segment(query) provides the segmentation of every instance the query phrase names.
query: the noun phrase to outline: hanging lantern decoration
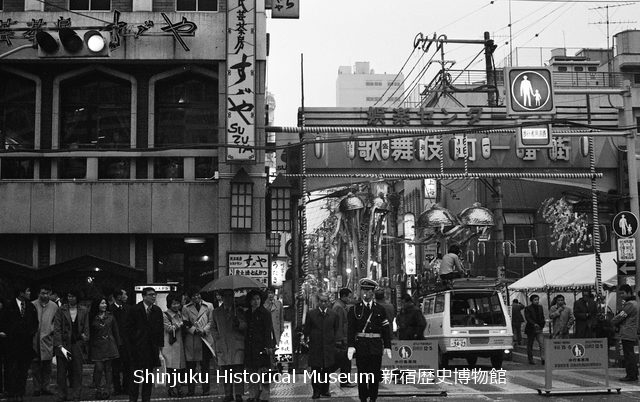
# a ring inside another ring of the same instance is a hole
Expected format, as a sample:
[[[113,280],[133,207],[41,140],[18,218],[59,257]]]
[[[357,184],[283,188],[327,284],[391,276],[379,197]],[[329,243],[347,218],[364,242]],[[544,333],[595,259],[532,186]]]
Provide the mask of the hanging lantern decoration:
[[[477,254],[480,256],[484,256],[486,253],[486,242],[478,242],[476,247],[477,249]]]
[[[537,240],[533,239],[532,239],[528,241],[529,254],[530,253],[533,257],[537,256],[538,252],[538,247]]]
[[[468,264],[473,264],[475,261],[475,251],[473,250],[468,250],[467,253],[467,261],[470,263]]]

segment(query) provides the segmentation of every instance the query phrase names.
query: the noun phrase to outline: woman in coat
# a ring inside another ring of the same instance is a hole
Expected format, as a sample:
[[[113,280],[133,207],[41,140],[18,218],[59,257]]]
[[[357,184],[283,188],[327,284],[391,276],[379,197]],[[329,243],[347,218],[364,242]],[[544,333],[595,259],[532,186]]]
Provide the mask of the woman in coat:
[[[166,362],[167,373],[178,372],[185,369],[185,352],[184,352],[182,331],[183,323],[183,318],[181,312],[182,305],[180,296],[176,292],[171,292],[166,296],[167,310],[163,313],[164,325],[164,345],[161,352]],[[175,384],[168,389],[168,397],[183,397],[182,392],[179,384]]]
[[[118,346],[120,342],[118,328],[114,317],[107,309],[108,304],[106,298],[102,297],[92,303],[89,316],[90,324],[90,334],[89,349],[90,359],[95,363],[94,376],[94,383],[96,386],[96,399],[109,399],[112,386],[112,360],[119,357]],[[103,374],[105,377],[105,387],[102,387],[102,380]]]
[[[246,370],[250,373],[262,373],[268,371],[272,365],[272,358],[275,345],[271,315],[262,305],[265,299],[259,290],[253,289],[247,295],[247,300],[249,304],[249,308],[246,313],[247,330],[245,338],[245,350],[244,363]],[[249,387],[250,402],[269,401],[269,383],[250,382]]]
[[[232,290],[225,290],[222,294],[223,300],[220,306],[213,311],[212,316],[211,328],[214,342],[217,361],[219,368],[229,375],[233,372],[243,372],[245,337],[245,333],[247,326],[244,315],[244,312],[235,306],[234,298],[234,294]],[[229,381],[224,384],[225,397],[223,401],[228,402],[234,401],[234,394],[236,401],[242,401],[242,396],[244,393],[244,384],[241,382],[233,382]]]

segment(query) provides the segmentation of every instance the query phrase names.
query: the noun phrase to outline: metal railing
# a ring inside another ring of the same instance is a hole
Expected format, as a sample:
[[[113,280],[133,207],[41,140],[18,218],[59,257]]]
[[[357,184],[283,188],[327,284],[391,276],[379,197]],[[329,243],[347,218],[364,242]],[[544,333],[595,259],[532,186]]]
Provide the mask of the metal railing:
[[[553,72],[554,87],[621,87],[624,77],[623,73],[615,72],[610,73],[606,72]],[[451,82],[453,86],[478,86],[486,83],[487,79],[485,70],[448,70]],[[504,85],[504,75],[503,70],[496,70],[495,75],[496,83],[499,87]]]

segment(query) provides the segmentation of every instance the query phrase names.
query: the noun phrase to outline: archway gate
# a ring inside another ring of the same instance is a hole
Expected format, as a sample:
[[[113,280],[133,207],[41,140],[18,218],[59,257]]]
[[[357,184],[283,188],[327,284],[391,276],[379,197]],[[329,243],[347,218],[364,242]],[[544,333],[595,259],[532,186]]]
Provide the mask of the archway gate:
[[[301,148],[301,164],[299,172],[285,174],[285,176],[300,179],[302,193],[330,187],[346,186],[358,182],[383,179],[517,179],[585,181],[590,184],[592,196],[592,215],[594,248],[596,256],[600,254],[599,243],[597,181],[615,181],[619,165],[617,149],[626,140],[627,149],[635,149],[635,130],[628,96],[624,96],[624,107],[592,107],[589,102],[589,94],[628,94],[628,90],[614,88],[593,90],[556,89],[556,93],[582,95],[587,97],[586,106],[558,107],[554,118],[542,119],[536,116],[517,119],[507,117],[505,108],[496,107],[396,109],[374,108],[307,108],[300,111],[304,127],[266,127],[267,132],[299,133],[301,143],[289,146]],[[518,149],[515,132],[521,127],[550,125],[553,139],[551,147],[547,149]],[[629,165],[629,183],[637,183],[634,153],[626,159]],[[600,258],[596,258],[596,287],[599,295],[602,291]],[[303,271],[308,272],[309,261],[304,240],[301,245]],[[637,209],[637,188],[631,184],[629,190],[632,207]],[[302,238],[306,240],[305,197],[302,198]]]

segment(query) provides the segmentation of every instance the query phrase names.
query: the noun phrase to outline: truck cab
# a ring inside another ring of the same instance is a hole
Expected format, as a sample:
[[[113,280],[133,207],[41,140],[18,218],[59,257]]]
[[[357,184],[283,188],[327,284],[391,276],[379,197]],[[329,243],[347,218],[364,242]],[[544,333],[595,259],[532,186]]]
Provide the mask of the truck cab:
[[[437,340],[438,348],[439,364],[441,368],[447,366],[449,359],[458,357],[466,359],[469,365],[475,365],[479,357],[489,357],[492,367],[497,369],[501,368],[505,353],[511,353],[513,348],[512,341],[513,333],[509,315],[502,294],[498,289],[499,283],[494,280],[489,280],[482,278],[466,278],[454,280],[450,289],[436,292],[423,296],[421,308],[427,324],[424,333],[425,339]]]

